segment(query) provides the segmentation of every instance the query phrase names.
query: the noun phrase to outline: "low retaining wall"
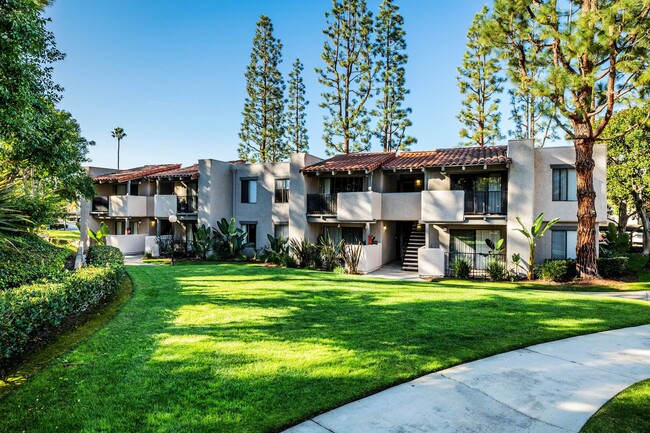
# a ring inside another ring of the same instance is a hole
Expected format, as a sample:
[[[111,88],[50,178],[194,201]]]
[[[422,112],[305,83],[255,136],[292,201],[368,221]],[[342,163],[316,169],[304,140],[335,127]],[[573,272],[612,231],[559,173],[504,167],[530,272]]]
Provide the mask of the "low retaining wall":
[[[143,254],[145,250],[145,239],[149,236],[145,235],[106,235],[106,245],[117,247],[124,255],[133,254]]]

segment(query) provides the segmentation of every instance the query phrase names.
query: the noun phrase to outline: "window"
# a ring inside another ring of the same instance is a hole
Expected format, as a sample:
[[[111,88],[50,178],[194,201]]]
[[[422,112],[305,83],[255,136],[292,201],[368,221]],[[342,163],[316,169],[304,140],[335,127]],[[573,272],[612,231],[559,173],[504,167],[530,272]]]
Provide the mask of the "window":
[[[115,195],[126,195],[127,193],[127,185],[125,184],[117,184],[116,186],[115,184],[114,191]]]
[[[364,241],[363,237],[363,233],[364,229],[361,227],[341,227],[327,226],[323,228],[323,237],[326,239],[330,239],[336,244],[342,240],[343,240],[348,244],[356,244]]]
[[[246,235],[246,242],[251,243],[253,248],[256,248],[256,228],[257,224],[255,223],[245,223],[243,224],[242,225],[242,229]]]
[[[556,259],[576,259],[577,232],[572,230],[552,230],[551,249],[552,249],[551,258]]]
[[[577,186],[576,173],[575,169],[569,168],[564,168],[562,169],[553,169],[552,180],[553,178],[553,188],[552,192],[553,196],[552,201],[577,201]]]
[[[257,203],[257,179],[241,179],[241,203]]]
[[[363,191],[363,177],[335,177],[333,178],[326,178],[322,179],[321,188],[323,194],[330,194],[335,195],[340,192],[359,192]]]
[[[133,222],[133,221],[129,223],[129,232],[126,234],[132,234],[130,235],[137,234],[138,234],[138,230],[139,224],[138,222]]]
[[[125,222],[126,221],[118,220],[116,221],[115,222],[115,234],[118,235],[123,235],[126,233]]]
[[[275,179],[275,203],[288,203],[289,201],[290,179]]]
[[[137,196],[138,194],[139,189],[139,185],[136,183],[132,183],[130,186],[130,190],[129,194]]]
[[[289,235],[289,228],[288,224],[284,223],[286,224],[276,224],[274,227],[274,236],[276,239],[281,237],[285,239],[288,239]]]

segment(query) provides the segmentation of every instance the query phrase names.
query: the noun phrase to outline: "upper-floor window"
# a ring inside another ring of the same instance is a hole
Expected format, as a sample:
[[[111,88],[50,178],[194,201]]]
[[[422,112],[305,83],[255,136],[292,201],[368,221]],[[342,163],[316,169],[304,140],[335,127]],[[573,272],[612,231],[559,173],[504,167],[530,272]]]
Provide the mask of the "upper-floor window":
[[[241,179],[241,203],[257,203],[257,179]]]
[[[551,250],[552,248],[551,258],[556,259],[576,259],[577,232],[573,230],[552,230],[551,239]]]
[[[553,170],[552,177],[553,181],[552,198],[553,201],[577,201],[577,188],[576,171],[572,168],[557,168]]]
[[[321,192],[324,194],[330,194],[335,195],[341,192],[359,192],[363,191],[363,178],[358,176],[352,177],[341,177],[323,178],[321,182]]]
[[[286,203],[289,201],[290,179],[275,179],[275,203]]]
[[[127,193],[127,184],[116,184],[114,188],[114,194],[117,195],[126,195]]]

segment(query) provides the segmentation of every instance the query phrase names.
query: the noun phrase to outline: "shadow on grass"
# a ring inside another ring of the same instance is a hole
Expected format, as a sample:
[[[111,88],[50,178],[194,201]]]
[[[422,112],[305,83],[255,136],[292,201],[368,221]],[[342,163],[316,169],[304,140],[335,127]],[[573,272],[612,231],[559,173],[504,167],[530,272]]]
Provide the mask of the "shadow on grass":
[[[501,352],[559,338],[650,322],[650,308],[647,304],[532,290],[521,291],[475,283],[448,282],[441,284],[404,282],[248,265],[192,265],[129,268],[136,287],[133,298],[107,327],[0,403],[5,419],[0,422],[0,429],[38,431],[184,431],[261,432],[278,431],[318,413],[429,372]]]

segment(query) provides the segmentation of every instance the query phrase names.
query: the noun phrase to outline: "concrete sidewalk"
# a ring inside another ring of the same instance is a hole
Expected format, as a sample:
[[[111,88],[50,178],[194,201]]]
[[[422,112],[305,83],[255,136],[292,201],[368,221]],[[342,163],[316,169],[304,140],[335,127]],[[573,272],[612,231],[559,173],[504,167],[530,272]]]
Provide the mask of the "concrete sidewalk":
[[[605,403],[615,395],[632,384],[650,377],[650,325],[592,334],[529,347],[458,366],[425,376],[333,410],[289,429],[286,433],[384,433],[431,432],[579,432],[584,423]]]

